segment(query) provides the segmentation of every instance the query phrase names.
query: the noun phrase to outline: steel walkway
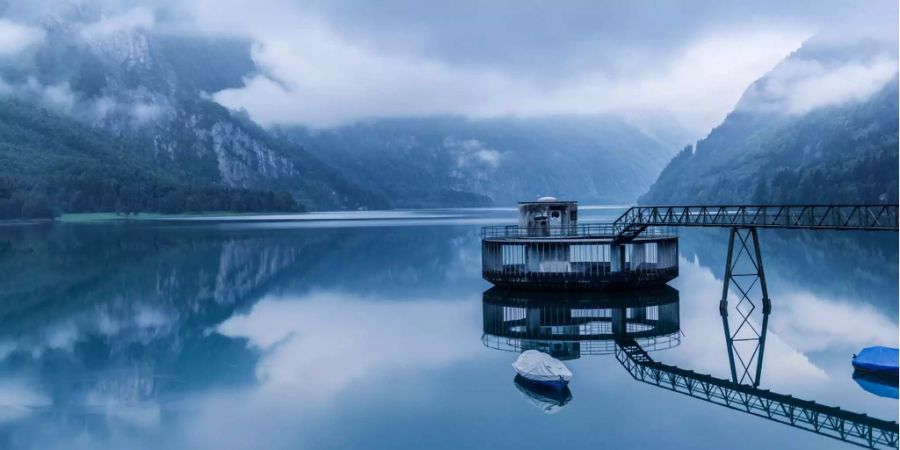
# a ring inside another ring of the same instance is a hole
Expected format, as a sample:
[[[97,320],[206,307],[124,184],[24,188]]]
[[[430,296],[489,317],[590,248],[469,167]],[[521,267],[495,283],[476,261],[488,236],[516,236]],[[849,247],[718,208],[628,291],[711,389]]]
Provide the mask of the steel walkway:
[[[650,226],[724,227],[840,230],[898,231],[898,205],[884,205],[726,205],[704,206],[639,206],[628,209],[613,224],[617,242],[630,242]]]

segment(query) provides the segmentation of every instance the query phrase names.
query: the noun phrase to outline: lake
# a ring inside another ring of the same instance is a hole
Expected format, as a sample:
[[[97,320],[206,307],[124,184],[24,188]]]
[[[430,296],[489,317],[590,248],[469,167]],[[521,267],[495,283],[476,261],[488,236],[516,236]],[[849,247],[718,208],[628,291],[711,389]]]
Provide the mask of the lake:
[[[494,291],[481,278],[479,226],[515,222],[513,209],[322,213],[294,217],[184,220],[0,226],[0,447],[14,449],[222,448],[227,449],[515,448],[542,449],[848,448],[852,444],[636,380],[617,359],[611,342],[583,342],[563,348],[574,377],[566,398],[535,395],[515,382],[512,364],[524,343],[504,336],[488,316],[522,304],[522,299]],[[777,231],[761,230],[760,239],[772,305],[759,388],[892,421],[898,420],[898,400],[866,391],[852,378],[851,355],[868,345],[898,346],[898,241],[895,233]],[[654,361],[727,380],[732,376],[719,308],[728,234],[726,229],[682,229],[680,233],[680,275],[658,302],[658,314],[666,313],[677,330],[645,341]],[[621,207],[581,208],[581,222],[614,219]],[[750,323],[758,327],[761,311],[755,310]]]

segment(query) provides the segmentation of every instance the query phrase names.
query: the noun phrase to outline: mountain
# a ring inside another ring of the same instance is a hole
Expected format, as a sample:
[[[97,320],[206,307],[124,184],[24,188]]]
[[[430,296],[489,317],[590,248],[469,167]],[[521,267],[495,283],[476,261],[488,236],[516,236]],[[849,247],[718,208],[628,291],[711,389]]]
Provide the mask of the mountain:
[[[627,117],[569,117],[471,120],[455,117],[377,119],[328,129],[311,129],[293,126],[264,129],[244,112],[229,110],[214,101],[212,93],[239,87],[259,70],[252,57],[251,43],[240,39],[211,38],[163,27],[111,26],[104,5],[64,1],[48,15],[30,21],[43,31],[41,42],[22,54],[0,58],[0,95],[6,128],[6,165],[0,168],[0,205],[5,205],[4,217],[45,215],[49,212],[118,211],[192,211],[219,208],[244,210],[299,209],[366,209],[404,207],[477,206],[506,204],[543,195],[567,197],[587,202],[630,203],[656,178],[666,160],[688,139],[683,127],[672,117],[656,113]],[[98,185],[89,189],[70,181],[85,170]],[[29,130],[29,143],[19,142],[13,127]],[[15,8],[0,2],[0,17]],[[48,125],[64,134],[51,133],[40,140]],[[89,137],[90,142],[73,142],[71,136]],[[54,175],[65,165],[66,180]],[[298,206],[286,208],[288,194]]]
[[[72,119],[16,100],[0,100],[0,219],[53,217],[60,212],[104,211],[129,212],[147,211],[174,212],[210,210],[251,211],[296,211],[299,207],[290,195],[265,190],[232,188],[201,182],[191,182],[160,170],[147,157],[124,141]]]
[[[389,198],[395,207],[507,205],[544,195],[550,195],[597,203],[631,203],[650,184],[678,145],[667,139],[654,137],[620,118],[599,117],[511,118],[471,120],[455,117],[445,117],[373,120],[332,129],[314,130],[298,127],[280,128],[279,133],[342,171],[367,189]],[[658,128],[681,138],[685,135],[672,125],[666,129]]]
[[[151,170],[164,174],[176,183],[235,191],[266,191],[288,193],[303,206],[316,209],[336,208],[383,207],[388,203],[371,195],[299,146],[274,137],[243,114],[228,110],[208,98],[210,92],[241,85],[243,76],[255,70],[250,54],[249,43],[235,40],[213,40],[195,36],[161,33],[138,29],[115,30],[99,34],[86,34],[79,24],[100,14],[83,5],[42,21],[42,28],[46,33],[40,45],[24,57],[3,59],[0,64],[0,95],[48,112],[44,116],[70,117],[90,127],[96,135],[117,142],[118,151],[113,154],[94,154],[95,162],[102,165],[117,159],[120,153],[144,161]],[[21,159],[40,160],[45,157],[43,148],[20,148]],[[9,184],[23,184],[16,173],[5,172],[0,167],[0,178],[14,178]],[[57,206],[68,212],[92,209],[72,209],[72,203],[57,202]],[[14,108],[7,111],[9,115],[24,108]]]
[[[649,190],[638,201],[643,204],[785,203],[881,203],[898,201],[898,88],[896,48],[884,50],[873,43],[838,44],[812,40],[747,89],[732,113],[705,138],[686,148],[672,159]]]

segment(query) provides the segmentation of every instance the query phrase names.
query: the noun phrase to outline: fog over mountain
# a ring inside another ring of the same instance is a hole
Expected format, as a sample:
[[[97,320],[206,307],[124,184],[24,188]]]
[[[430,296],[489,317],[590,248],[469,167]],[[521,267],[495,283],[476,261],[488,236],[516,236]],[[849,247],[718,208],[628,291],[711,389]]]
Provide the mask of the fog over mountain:
[[[821,39],[812,39],[748,88],[731,114],[705,138],[686,148],[674,158],[640,201],[647,204],[728,203],[848,204],[898,202],[898,77],[897,44],[863,40],[852,42]]]
[[[624,4],[509,2],[434,4],[396,0],[375,3],[211,0],[51,0],[30,2],[0,1],[0,106],[5,115],[0,134],[0,217],[17,217],[88,211],[152,211],[340,209],[504,204],[550,192],[594,202],[629,203],[646,190],[678,148],[705,135],[732,110],[776,111],[797,117],[867,100],[896,72],[896,2],[870,2],[863,8],[843,2],[755,2],[751,4],[693,1],[653,7]],[[895,49],[833,65],[815,58],[784,66],[783,60],[812,37],[863,52],[892,43]],[[752,84],[778,64],[766,85]]]

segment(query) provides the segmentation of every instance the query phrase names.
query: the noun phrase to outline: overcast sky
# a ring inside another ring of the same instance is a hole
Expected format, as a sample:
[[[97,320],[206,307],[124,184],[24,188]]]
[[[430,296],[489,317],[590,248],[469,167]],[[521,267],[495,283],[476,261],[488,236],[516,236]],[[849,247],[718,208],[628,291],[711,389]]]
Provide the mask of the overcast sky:
[[[860,70],[871,79],[882,80],[885,70],[896,74],[897,1],[712,1],[562,2],[515,0],[432,2],[414,0],[342,1],[240,0],[150,0],[143,2],[107,0],[105,20],[84,26],[84,37],[132,28],[153,28],[249,39],[254,42],[253,56],[262,73],[247,80],[243,88],[214,93],[214,99],[231,108],[244,108],[262,124],[296,123],[317,126],[339,125],[367,118],[451,114],[478,117],[611,113],[670,112],[696,134],[704,134],[735,106],[746,88],[812,36],[828,35],[835,39],[854,40],[864,37],[878,39],[894,49],[878,60],[876,77],[867,65]],[[22,30],[14,17],[0,24],[0,44],[40,39],[40,30]],[[45,0],[44,12],[77,2],[73,0]],[[837,80],[853,84],[852,75]],[[851,75],[859,71],[836,68]]]

